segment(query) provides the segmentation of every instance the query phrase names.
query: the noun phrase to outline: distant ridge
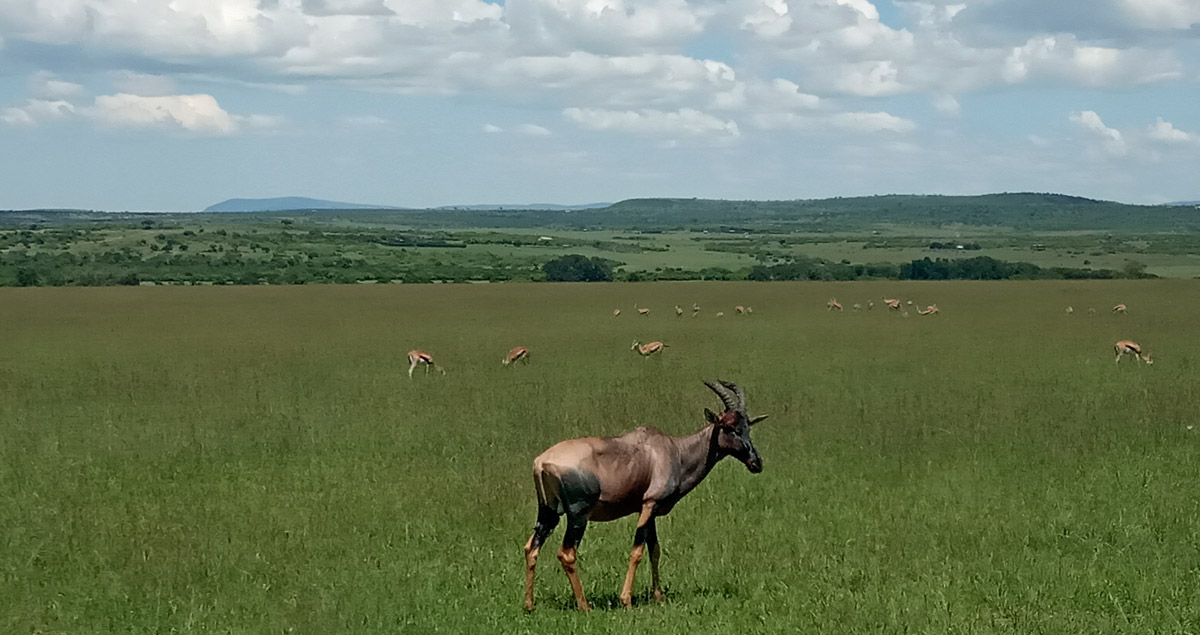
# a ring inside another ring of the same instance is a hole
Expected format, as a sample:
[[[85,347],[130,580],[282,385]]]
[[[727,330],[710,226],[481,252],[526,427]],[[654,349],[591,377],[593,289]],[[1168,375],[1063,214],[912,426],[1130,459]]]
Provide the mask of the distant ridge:
[[[604,201],[603,203],[594,203],[573,205],[551,204],[485,204],[463,205],[448,205],[440,206],[433,209],[444,210],[479,211],[494,210],[526,210],[549,211],[565,211],[606,208],[613,204]]]
[[[1200,207],[1200,200],[1196,200],[1192,201],[1179,201],[1166,203],[1163,205],[1170,206],[1185,206]]]
[[[259,212],[305,210],[383,209],[393,210],[402,208],[390,206],[350,203],[303,197],[277,197],[256,199],[238,198],[229,199],[205,208],[203,212]]]

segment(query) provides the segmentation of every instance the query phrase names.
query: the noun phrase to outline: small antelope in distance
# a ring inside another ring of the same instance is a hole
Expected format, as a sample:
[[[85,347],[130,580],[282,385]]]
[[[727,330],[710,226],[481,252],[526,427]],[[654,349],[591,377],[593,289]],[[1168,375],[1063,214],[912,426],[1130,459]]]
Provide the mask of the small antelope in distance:
[[[441,367],[436,365],[431,354],[418,350],[413,350],[408,353],[408,359],[410,363],[410,367],[408,371],[410,378],[412,378],[414,370],[418,365],[424,365],[426,374],[428,374],[430,367],[436,368],[441,374],[445,375],[445,370]]]
[[[1145,361],[1148,366],[1153,363],[1149,354],[1144,352],[1141,346],[1135,342],[1128,340],[1121,340],[1116,343],[1114,347],[1116,355],[1116,363],[1119,363],[1123,355],[1130,355],[1136,360]]]
[[[614,309],[612,315],[614,316],[612,317],[617,317],[620,315],[621,311],[619,308],[618,309]]]
[[[862,311],[862,305],[858,303],[856,303],[852,305],[852,310],[856,312],[858,312]]]
[[[507,366],[515,362],[521,361],[527,365],[530,361],[528,348],[523,346],[519,346],[517,347],[513,347],[502,360],[502,365]]]
[[[920,315],[935,315],[939,313],[938,307],[935,305],[930,305],[923,311],[917,308],[917,313]]]
[[[1089,317],[1095,317],[1097,313],[1095,309],[1093,308],[1089,308],[1088,311]]]
[[[735,305],[735,312],[740,315],[745,313],[745,307],[741,305],[737,305],[736,307]]]
[[[677,317],[682,317],[684,312],[682,308],[678,305],[675,305],[675,310]]]
[[[714,315],[718,318],[720,318],[724,316],[724,315],[723,311],[719,311]]]
[[[1112,309],[1112,313],[1118,313],[1125,314],[1127,310],[1126,304],[1116,304]]]
[[[692,316],[693,318],[698,317],[698,316],[700,312],[700,307],[698,303],[694,303],[692,309]]]
[[[841,304],[833,297],[827,304],[827,310],[836,310],[841,311],[843,308]]]
[[[887,305],[890,310],[894,310],[899,311],[901,308],[901,304],[900,300],[896,299],[891,299],[883,298],[884,303]]]
[[[649,308],[638,308],[635,303],[635,308],[637,311],[639,315],[643,315],[644,316],[649,314],[650,310]]]
[[[563,441],[547,449],[532,462],[538,505],[536,525],[524,548],[526,571],[524,610],[532,611],[536,560],[540,549],[565,513],[568,525],[557,557],[566,573],[579,610],[590,611],[577,570],[577,550],[589,521],[603,522],[638,514],[628,569],[618,598],[624,607],[631,608],[635,573],[648,547],[650,556],[653,598],[661,603],[663,595],[659,579],[660,550],[654,519],[668,514],[681,498],[694,489],[723,457],[731,456],[742,462],[752,474],[762,472],[762,460],[750,438],[750,427],[768,417],[763,415],[752,418],[747,414],[744,391],[733,382],[704,382],[726,407],[719,415],[705,408],[706,426],[686,437],[671,437],[654,427],[641,427],[617,437],[588,437]],[[742,548],[735,541],[728,548]]]
[[[874,304],[873,300],[869,300],[867,303],[867,310],[869,311],[873,310],[874,306]]]
[[[745,307],[745,313],[749,315],[749,314],[753,314],[753,307],[749,305]]]
[[[1067,308],[1066,306],[1066,314],[1069,315],[1073,314],[1074,310],[1072,306],[1068,306]]]
[[[660,353],[666,345],[660,341],[656,341],[643,345],[635,340],[630,350],[635,350],[644,357],[648,357],[656,353]]]

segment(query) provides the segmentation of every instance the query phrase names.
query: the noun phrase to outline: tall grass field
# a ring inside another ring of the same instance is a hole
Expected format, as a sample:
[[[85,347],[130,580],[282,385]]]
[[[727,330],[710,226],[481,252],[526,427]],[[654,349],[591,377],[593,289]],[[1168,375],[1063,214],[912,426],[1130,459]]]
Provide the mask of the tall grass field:
[[[76,288],[0,289],[0,633],[126,634],[663,633],[1200,633],[1200,428],[1200,282],[1183,280],[1087,283],[718,283]],[[648,563],[638,576],[633,610],[621,609],[617,597],[633,541],[634,518],[590,525],[579,552],[579,571],[596,612],[580,614],[554,554],[562,524],[539,560],[535,611],[523,612],[523,551],[536,517],[531,459],[557,441],[653,425],[680,436],[704,425],[703,409],[721,405],[700,380],[721,378],[744,387],[751,415],[772,415],[752,432],[765,467],[757,476],[727,459],[659,525],[666,603],[651,602]],[[1113,343],[1133,338],[1153,355],[1154,365],[1114,360]],[[447,372],[406,374],[409,349],[430,351]],[[633,340],[666,342],[664,354],[644,359],[629,349]],[[518,344],[531,348],[531,364],[502,367],[501,357]],[[914,301],[907,318],[882,306],[884,296]],[[937,303],[940,315],[919,317],[914,308]],[[826,311],[831,296],[847,310]]]

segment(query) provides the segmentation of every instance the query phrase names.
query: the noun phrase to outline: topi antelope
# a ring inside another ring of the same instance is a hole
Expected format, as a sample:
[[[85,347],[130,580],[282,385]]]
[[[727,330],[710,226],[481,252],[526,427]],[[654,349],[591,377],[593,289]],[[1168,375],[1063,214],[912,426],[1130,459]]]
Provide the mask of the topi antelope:
[[[660,352],[667,346],[663,342],[657,341],[642,345],[637,341],[635,340],[632,345],[631,350],[634,350],[644,357],[647,357]]]
[[[517,361],[521,361],[527,364],[529,363],[529,350],[527,347],[519,346],[511,349],[502,360],[502,365],[507,366]]]
[[[587,437],[560,442],[539,455],[533,462],[533,473],[538,502],[537,520],[532,534],[525,546],[526,577],[525,610],[532,610],[535,567],[540,549],[565,513],[568,525],[558,557],[571,586],[579,610],[590,611],[576,567],[577,549],[589,521],[609,521],[638,513],[638,517],[629,566],[618,598],[626,608],[631,607],[635,573],[647,547],[650,558],[654,599],[661,602],[663,595],[659,580],[659,547],[655,525],[656,517],[667,515],[679,500],[697,486],[723,457],[731,456],[742,462],[752,474],[762,472],[762,460],[750,439],[750,427],[768,416],[762,415],[752,418],[747,414],[744,391],[733,382],[704,382],[726,407],[720,415],[704,409],[708,424],[688,437],[672,438],[653,427],[640,427],[619,437]]]
[[[445,375],[445,370],[434,362],[432,355],[426,352],[418,350],[413,350],[408,353],[408,359],[410,363],[410,367],[408,371],[410,378],[412,378],[414,370],[418,365],[424,365],[426,375],[429,371],[430,367],[436,368],[441,374]]]
[[[1130,355],[1136,360],[1145,361],[1148,365],[1153,363],[1149,354],[1144,352],[1140,345],[1135,342],[1128,340],[1121,340],[1116,343],[1114,347],[1116,355],[1116,363],[1119,363],[1121,359],[1124,355]]]

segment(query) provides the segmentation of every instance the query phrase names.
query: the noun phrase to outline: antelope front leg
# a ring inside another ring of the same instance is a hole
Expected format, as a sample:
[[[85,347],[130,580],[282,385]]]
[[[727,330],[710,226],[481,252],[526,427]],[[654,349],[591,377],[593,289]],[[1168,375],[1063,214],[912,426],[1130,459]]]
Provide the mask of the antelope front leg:
[[[647,526],[647,543],[650,553],[650,559],[652,575],[652,587],[654,600],[659,603],[663,602],[664,596],[660,583],[659,572],[659,565],[660,549],[656,529],[655,519],[651,518]]]
[[[634,546],[631,553],[628,571],[620,593],[620,600],[625,608],[632,608],[632,591],[637,568],[643,556],[649,531],[647,527],[651,526],[654,501],[649,501],[644,503],[639,517],[634,539]]]

